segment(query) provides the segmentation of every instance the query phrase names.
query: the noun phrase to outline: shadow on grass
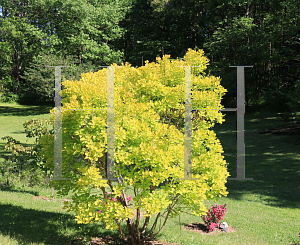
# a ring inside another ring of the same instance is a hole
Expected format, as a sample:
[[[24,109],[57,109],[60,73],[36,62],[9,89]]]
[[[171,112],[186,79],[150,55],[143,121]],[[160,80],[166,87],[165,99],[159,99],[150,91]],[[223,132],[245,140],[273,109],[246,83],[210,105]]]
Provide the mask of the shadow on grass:
[[[52,107],[48,105],[40,106],[29,106],[15,107],[12,105],[7,105],[7,106],[2,104],[0,107],[0,114],[3,116],[31,116],[45,114],[49,114]]]
[[[254,194],[259,197],[255,200],[249,200],[247,201],[262,202],[266,205],[277,207],[292,208],[300,208],[300,146],[295,143],[300,143],[300,132],[291,134],[274,134],[276,133],[261,134],[262,131],[272,132],[273,127],[285,131],[292,122],[285,122],[277,114],[260,111],[261,115],[258,119],[254,119],[255,108],[249,108],[245,116],[245,178],[254,178],[254,180],[227,180],[226,186],[229,193],[227,197],[234,200],[245,200],[245,194]],[[215,125],[212,129],[216,134],[216,136],[220,141],[224,151],[222,154],[228,164],[229,178],[236,178],[236,157],[237,151],[236,116],[236,112],[226,112],[225,121],[222,125]],[[162,183],[159,187],[163,186]]]
[[[12,187],[7,187],[0,185],[0,191],[6,191],[18,193],[26,193],[31,194],[35,196],[38,196],[39,195],[38,191],[29,191],[21,190],[17,190]]]
[[[72,214],[65,214],[43,211],[32,209],[26,209],[20,206],[9,205],[5,205],[0,205],[0,233],[13,239],[17,240],[18,244],[24,244],[39,243],[61,245],[71,244],[82,245],[92,244],[91,241],[105,241],[105,243],[92,243],[95,244],[126,245],[130,243],[121,240],[118,231],[107,230],[104,222],[89,224],[77,224]],[[126,222],[121,222],[121,227],[125,237],[129,234],[127,229]],[[162,234],[158,234],[154,239],[158,239]],[[141,233],[141,229],[139,226],[139,230]],[[148,228],[146,232],[150,232]]]
[[[25,133],[24,130],[21,130],[17,131],[11,132],[11,134],[24,134]]]
[[[228,180],[226,186],[229,193],[227,197],[231,199],[239,200],[244,199],[243,194],[248,193],[256,194],[261,197],[255,202],[262,202],[267,205],[276,207],[295,208],[300,208],[300,148],[295,142],[300,142],[300,131],[289,135],[285,134],[272,133],[272,129],[276,128],[285,130],[291,122],[284,122],[277,114],[263,113],[262,114],[260,119],[254,120],[255,116],[251,113],[245,114],[245,178],[254,178],[254,180]],[[229,178],[236,178],[236,116],[227,114],[225,120],[231,124],[216,126],[214,130],[219,138],[224,150],[223,156],[228,163],[228,170],[231,175]],[[271,133],[263,134],[262,134],[263,130]]]
[[[4,235],[8,235],[18,241],[18,244],[29,244],[33,243],[37,244],[41,243],[48,244],[64,245],[69,244],[88,244],[92,237],[104,237],[108,236],[113,237],[117,237],[117,232],[110,231],[105,229],[105,223],[89,224],[84,225],[82,224],[77,224],[72,214],[63,214],[51,212],[34,210],[35,209],[25,209],[20,206],[8,205],[0,205],[0,233]],[[82,230],[79,229],[80,226]],[[68,232],[67,235],[66,228]]]

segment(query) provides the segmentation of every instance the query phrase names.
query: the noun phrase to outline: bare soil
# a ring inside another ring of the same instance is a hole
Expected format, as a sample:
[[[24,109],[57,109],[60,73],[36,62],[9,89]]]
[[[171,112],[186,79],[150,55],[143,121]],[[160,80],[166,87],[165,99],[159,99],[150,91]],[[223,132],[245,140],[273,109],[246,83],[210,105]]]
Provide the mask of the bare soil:
[[[236,231],[233,227],[229,226],[229,231],[225,232],[222,231],[222,229],[216,228],[215,231],[210,232],[208,227],[203,223],[193,223],[189,225],[185,227],[184,226],[184,230],[186,230],[199,233],[206,235],[217,235],[223,233],[227,233],[236,232]]]
[[[41,200],[50,201],[50,198],[45,197],[41,196],[34,196],[33,199],[36,200]]]
[[[46,197],[40,196],[34,196],[33,199],[36,200],[37,200],[52,201],[52,199]],[[60,199],[59,201],[61,202],[66,201],[71,201],[71,199]]]
[[[296,125],[289,125],[278,127],[274,127],[272,128],[259,131],[259,134],[265,134],[282,135],[288,135],[292,136],[291,139],[290,143],[298,145],[300,144],[300,125],[298,124],[294,124]]]
[[[130,243],[127,243],[118,238],[113,238],[109,236],[108,236],[104,238],[93,238],[92,241],[84,243],[87,245],[108,245],[130,245]],[[147,245],[179,245],[181,244],[173,243],[169,243],[169,242],[153,240],[148,242]],[[82,241],[82,239],[78,239],[71,242],[72,245],[78,244],[78,242]]]

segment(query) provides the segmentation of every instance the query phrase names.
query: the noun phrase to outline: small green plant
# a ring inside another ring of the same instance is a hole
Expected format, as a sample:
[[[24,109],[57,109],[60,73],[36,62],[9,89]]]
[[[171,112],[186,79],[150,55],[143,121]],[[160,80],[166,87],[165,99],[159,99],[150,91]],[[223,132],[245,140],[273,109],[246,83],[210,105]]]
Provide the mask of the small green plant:
[[[23,125],[26,133],[26,137],[37,137],[34,145],[29,147],[24,147],[21,143],[10,136],[1,137],[3,140],[7,140],[5,147],[5,151],[11,151],[11,154],[7,156],[5,155],[1,155],[5,160],[1,167],[2,177],[2,183],[6,186],[12,186],[12,183],[15,183],[15,176],[18,176],[20,180],[26,180],[26,185],[29,186],[40,185],[40,184],[44,185],[43,178],[47,175],[51,173],[50,169],[44,166],[44,159],[41,153],[41,146],[39,143],[39,138],[46,134],[52,134],[55,132],[53,130],[49,130],[48,127],[49,122],[45,119],[33,119],[26,121]]]
[[[256,111],[258,112],[255,112],[255,118],[259,118],[260,112]]]

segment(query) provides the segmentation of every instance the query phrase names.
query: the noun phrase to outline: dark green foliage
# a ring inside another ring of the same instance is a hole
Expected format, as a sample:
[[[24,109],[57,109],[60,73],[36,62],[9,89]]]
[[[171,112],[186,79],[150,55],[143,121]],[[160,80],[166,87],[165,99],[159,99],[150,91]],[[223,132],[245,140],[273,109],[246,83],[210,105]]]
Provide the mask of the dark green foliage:
[[[264,95],[265,99],[264,103],[265,105],[265,109],[271,111],[269,112],[277,113],[281,113],[282,117],[285,121],[290,121],[291,119],[294,123],[293,117],[297,118],[297,112],[300,112],[300,81],[296,81],[294,89],[290,89],[281,85],[280,84],[278,88],[274,83],[267,85],[264,91]]]
[[[97,71],[97,68],[90,63],[92,62],[85,63],[79,65],[75,64],[76,58],[69,55],[64,58],[62,53],[58,56],[46,52],[34,58],[34,61],[30,65],[25,71],[24,76],[20,76],[27,82],[21,87],[19,96],[20,96],[19,102],[22,104],[40,104],[41,102],[45,102],[54,101],[55,79],[55,67],[45,67],[45,65],[52,66],[62,65],[63,66],[72,66],[70,67],[61,67],[61,77],[67,80],[80,80],[81,73]]]
[[[122,51],[115,49],[113,41],[123,35],[125,30],[118,26],[118,22],[123,19],[132,2],[127,0],[105,1],[92,1],[80,0],[75,2],[71,0],[60,2],[49,0],[37,0],[29,1],[15,0],[13,1],[1,1],[2,14],[0,18],[0,51],[1,57],[0,70],[0,100],[7,102],[18,99],[18,102],[25,104],[38,104],[48,101],[53,101],[54,68],[39,69],[36,65],[40,64],[44,66],[41,59],[49,64],[54,61],[52,65],[57,65],[58,61],[62,61],[61,57],[68,55],[73,58],[66,64],[71,64],[75,67],[62,69],[62,74],[67,79],[68,74],[75,75],[76,79],[80,79],[80,72],[89,72],[91,67],[94,71],[93,65],[109,65],[113,63],[121,64]],[[13,86],[9,86],[8,82],[3,81],[8,75],[13,81]],[[37,67],[38,71],[30,72]],[[55,57],[45,57],[51,54]],[[78,69],[77,63],[81,65]]]
[[[270,89],[270,85],[277,79],[276,86],[286,87],[291,90],[295,88],[294,82],[300,76],[300,29],[300,8],[299,1],[272,0],[267,2],[234,0],[229,2],[220,0],[212,1],[159,0],[133,0],[111,1],[64,1],[60,4],[49,0],[35,0],[27,4],[15,4],[19,1],[3,1],[1,6],[5,9],[2,20],[0,17],[0,31],[3,35],[3,39],[0,43],[1,60],[0,65],[0,86],[1,84],[0,101],[13,101],[19,97],[22,103],[31,103],[39,104],[43,101],[53,101],[54,68],[47,68],[39,75],[50,79],[47,85],[39,86],[41,79],[31,79],[27,74],[27,80],[23,79],[33,66],[29,64],[38,63],[33,58],[40,54],[44,56],[46,51],[55,55],[63,53],[71,56],[75,59],[71,63],[89,67],[87,61],[94,65],[109,65],[113,63],[129,62],[134,66],[142,66],[146,60],[155,61],[155,57],[170,54],[172,59],[183,57],[188,48],[203,49],[210,62],[208,69],[211,73],[222,78],[221,83],[228,91],[223,100],[225,107],[229,107],[235,103],[236,89],[236,69],[227,67],[231,65],[253,65],[253,68],[245,68],[245,93],[246,105],[255,104],[262,100],[263,94]],[[62,68],[62,74],[66,77],[73,72],[71,68]],[[7,17],[15,15],[15,19]],[[281,101],[288,102],[283,97]],[[81,75],[76,75],[78,80]],[[12,83],[7,77],[11,77]]]
[[[2,84],[0,92],[0,102],[9,103],[14,102],[18,99],[18,95],[13,92],[15,86],[15,82],[14,81],[11,77],[12,76],[5,76],[7,77],[3,78],[1,82]]]
[[[287,92],[285,88],[283,87],[277,88],[277,86],[273,83],[272,82],[269,86],[268,84],[264,90],[264,94],[266,107],[266,110],[268,110],[271,112],[280,113],[287,112],[289,109],[287,105],[286,104],[289,100]]]
[[[297,114],[297,112],[300,113],[300,80],[298,80],[297,82],[296,80],[296,85],[294,90],[287,94],[289,99],[289,103],[288,101],[286,104],[289,108],[292,114],[292,118],[293,118],[294,116],[297,123],[300,123],[300,118]],[[294,120],[292,119],[293,121],[294,123]]]
[[[30,24],[26,18],[19,18],[18,15],[12,14],[7,15],[7,12],[5,11],[0,19],[0,34],[1,32],[0,49],[1,58],[0,67],[0,78],[1,92],[9,99],[5,99],[2,101],[12,101],[16,99],[18,94],[18,90],[22,82],[20,78],[24,68],[32,59],[36,55],[43,50],[44,46],[43,42],[41,42],[47,35]],[[17,11],[13,2],[7,4],[14,5],[9,7],[4,3],[0,4],[5,10],[10,9],[11,12]],[[13,97],[11,93],[14,93]]]

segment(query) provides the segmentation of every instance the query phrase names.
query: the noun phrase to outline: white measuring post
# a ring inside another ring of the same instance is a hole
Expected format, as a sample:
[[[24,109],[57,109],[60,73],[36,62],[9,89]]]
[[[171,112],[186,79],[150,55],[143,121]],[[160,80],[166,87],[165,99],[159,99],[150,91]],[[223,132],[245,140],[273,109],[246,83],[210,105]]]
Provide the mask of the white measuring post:
[[[179,178],[176,180],[201,180],[201,178],[192,178],[192,124],[191,120],[192,118],[191,97],[191,67],[200,67],[198,66],[176,66],[179,67],[185,67],[185,115],[184,136],[184,178]]]
[[[245,140],[244,142],[245,136],[244,124],[245,106],[245,79],[244,68],[247,67],[254,67],[252,66],[228,66],[231,67],[237,67],[237,108],[234,108],[236,110],[237,118],[237,153],[236,174],[236,178],[228,178],[228,180],[254,180],[254,178],[245,178]]]
[[[228,66],[231,67],[237,67],[237,108],[228,108],[222,109],[206,108],[194,109],[192,110],[191,105],[191,71],[190,66],[185,66],[185,73],[185,123],[184,162],[184,178],[179,178],[179,180],[197,180],[192,178],[192,143],[191,130],[192,126],[191,123],[192,111],[199,110],[210,110],[233,111],[237,111],[237,158],[236,171],[237,175],[236,178],[228,178],[228,180],[255,180],[252,178],[245,178],[245,140],[244,142],[245,134],[244,125],[245,103],[245,88],[244,67],[254,67],[252,66]]]
[[[115,139],[114,130],[115,126],[114,119],[114,66],[109,66],[107,72],[107,170],[107,178],[108,179],[104,178],[98,180],[106,180],[110,179],[112,181],[118,181],[118,180],[114,175],[114,168],[115,170],[114,161],[115,146],[114,137]]]
[[[44,66],[47,67],[55,67],[55,124],[54,147],[54,178],[50,178],[50,180],[72,180],[69,178],[62,178],[62,132],[61,111],[64,110],[107,110],[107,149],[108,153],[107,155],[108,177],[107,179],[102,179],[105,180],[118,181],[118,179],[114,177],[114,147],[115,149],[114,140],[114,66],[99,66],[102,67],[108,67],[107,80],[107,99],[108,109],[96,109],[98,108],[86,109],[70,108],[62,109],[61,106],[61,67],[70,67],[68,66]]]
[[[55,123],[54,144],[54,178],[50,178],[51,181],[52,180],[72,180],[69,178],[62,178],[62,132],[61,109],[61,98],[62,100],[61,93],[61,67],[71,67],[69,66],[44,66],[47,67],[55,67],[55,97],[54,95],[55,101]]]

